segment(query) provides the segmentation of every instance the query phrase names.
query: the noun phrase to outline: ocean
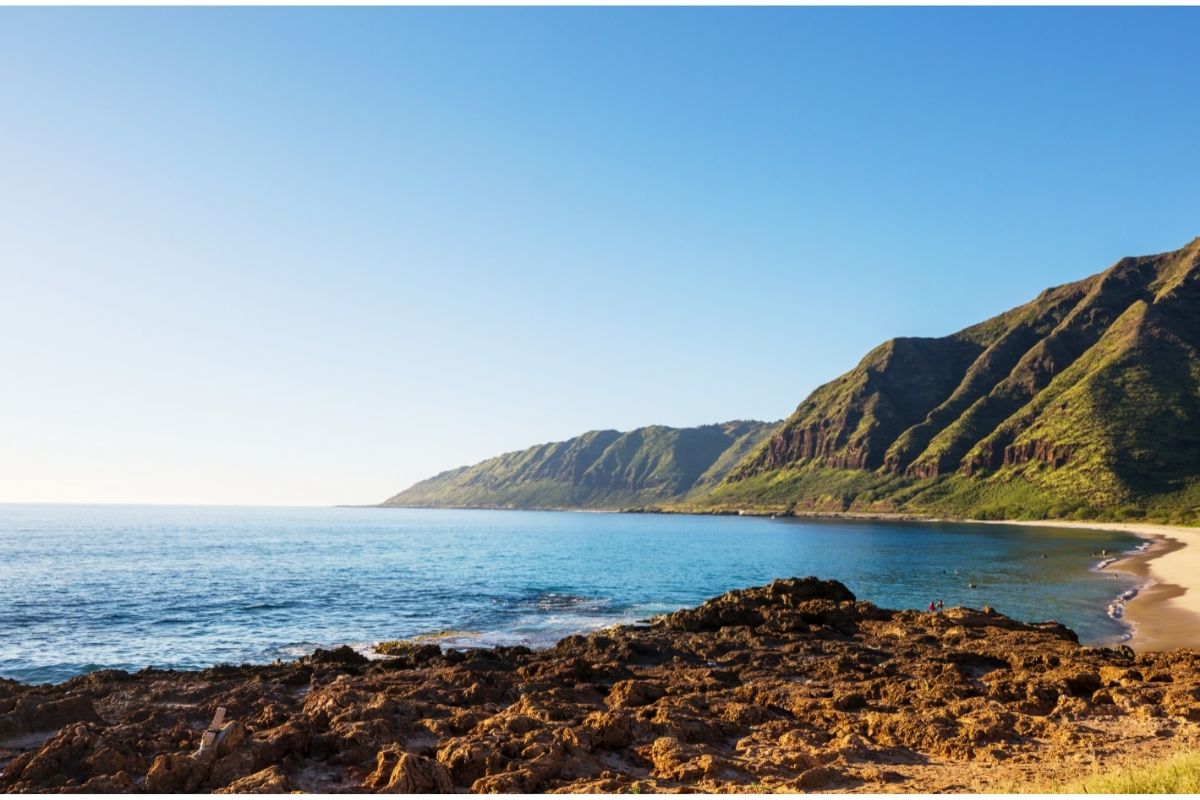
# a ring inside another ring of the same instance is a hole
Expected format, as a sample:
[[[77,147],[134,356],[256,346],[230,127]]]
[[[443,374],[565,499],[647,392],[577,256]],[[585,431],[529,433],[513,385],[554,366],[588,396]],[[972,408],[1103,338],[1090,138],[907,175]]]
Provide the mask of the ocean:
[[[550,645],[563,636],[689,606],[728,590],[767,583],[773,578],[810,575],[841,580],[860,598],[887,607],[924,609],[933,600],[975,607],[989,605],[1018,620],[1063,622],[1090,644],[1116,644],[1127,636],[1117,598],[1136,589],[1138,579],[1100,565],[1102,552],[1123,553],[1143,545],[1132,535],[1110,532],[956,523],[773,519],[756,517],[459,510],[334,508],[0,505],[0,676],[28,682],[57,682],[97,668],[201,668],[221,663],[259,663],[298,657],[320,647],[348,644],[364,650],[381,640],[428,635],[451,646]]]

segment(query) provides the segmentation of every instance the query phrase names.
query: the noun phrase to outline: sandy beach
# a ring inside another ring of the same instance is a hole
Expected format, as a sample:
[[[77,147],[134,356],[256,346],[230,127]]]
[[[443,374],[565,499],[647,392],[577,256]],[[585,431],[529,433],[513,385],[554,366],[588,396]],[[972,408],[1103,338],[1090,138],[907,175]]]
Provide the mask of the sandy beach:
[[[1144,552],[1121,558],[1107,568],[1137,575],[1148,583],[1125,606],[1124,617],[1133,627],[1130,645],[1138,651],[1159,650],[1180,647],[1200,648],[1200,528],[1145,523],[1052,521],[1007,521],[1000,524],[1013,524],[1128,532],[1151,540],[1150,546]]]

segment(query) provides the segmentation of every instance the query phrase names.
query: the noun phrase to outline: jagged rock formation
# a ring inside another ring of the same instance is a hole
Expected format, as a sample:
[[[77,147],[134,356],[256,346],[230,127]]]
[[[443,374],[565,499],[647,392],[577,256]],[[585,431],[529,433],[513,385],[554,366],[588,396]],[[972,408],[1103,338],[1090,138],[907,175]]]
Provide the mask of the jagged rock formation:
[[[1006,502],[1049,515],[1107,516],[1119,509],[1135,515],[1164,507],[1186,520],[1200,514],[1200,243],[1199,238],[1179,251],[1122,260],[1095,277],[1047,290],[1027,304],[945,338],[897,338],[875,349],[853,370],[812,392],[774,435],[733,469],[709,501],[715,503],[813,508],[903,510],[975,514]]]
[[[701,494],[719,482],[736,462],[773,431],[777,423],[738,421],[685,429],[651,426],[623,433],[615,430],[593,431],[566,441],[546,444],[493,458],[472,466],[450,470],[418,483],[384,502],[385,506],[420,507],[561,508],[616,509],[673,502]]]
[[[214,668],[198,672],[100,671],[51,687],[0,681],[0,788],[6,791],[229,792],[669,791],[823,790],[954,792],[1025,789],[1195,745],[1200,735],[1200,652],[1149,653],[1081,647],[1072,632],[1055,623],[1021,624],[992,611],[955,608],[940,614],[885,610],[859,601],[839,582],[805,577],[732,593],[653,621],[565,639],[547,651],[512,648],[455,652],[418,644],[395,659],[371,662],[348,648],[321,652],[292,664]],[[199,746],[218,706],[229,712],[210,746]]]

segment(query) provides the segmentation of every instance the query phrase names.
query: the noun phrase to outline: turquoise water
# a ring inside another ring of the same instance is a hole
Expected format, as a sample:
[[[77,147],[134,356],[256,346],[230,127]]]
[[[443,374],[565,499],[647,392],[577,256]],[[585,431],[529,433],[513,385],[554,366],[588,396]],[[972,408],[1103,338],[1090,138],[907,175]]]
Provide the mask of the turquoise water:
[[[1105,610],[1136,579],[1096,567],[1099,550],[1128,551],[1141,544],[1134,536],[1108,532],[943,523],[772,520],[764,518],[534,512],[370,509],[0,505],[0,676],[53,683],[95,668],[198,667],[296,657],[318,647],[346,643],[364,647],[375,641],[453,629],[453,645],[550,644],[563,636],[690,605],[730,589],[765,583],[776,577],[814,575],[842,580],[861,598],[889,607],[925,608],[932,599],[978,607],[987,604],[1024,621],[1059,620],[1093,643],[1119,641],[1125,628]]]

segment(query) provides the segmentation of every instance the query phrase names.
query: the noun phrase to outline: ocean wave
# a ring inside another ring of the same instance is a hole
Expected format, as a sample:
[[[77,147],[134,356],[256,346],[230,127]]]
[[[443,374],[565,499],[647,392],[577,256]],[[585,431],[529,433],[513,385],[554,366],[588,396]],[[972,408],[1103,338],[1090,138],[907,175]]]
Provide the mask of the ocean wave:
[[[373,661],[386,659],[387,657],[376,652],[375,649],[377,642],[371,641],[346,642],[354,651]]]
[[[578,634],[584,635],[616,625],[636,623],[638,615],[627,613],[613,613],[605,614],[560,612],[556,613],[528,613],[506,621],[501,625],[470,631],[451,631],[453,635],[441,637],[436,643],[445,648],[468,649],[501,646],[526,646],[536,650],[551,647],[565,637]]]
[[[1107,609],[1108,616],[1119,621],[1124,621],[1124,611],[1127,603],[1139,594],[1139,593],[1150,585],[1148,583],[1127,589],[1119,595],[1113,601],[1108,604]]]
[[[268,649],[266,653],[268,657],[273,658],[293,659],[309,655],[318,648],[324,646],[322,643],[310,641],[303,641],[278,645]]]
[[[516,597],[499,598],[493,599],[494,604],[502,608],[517,611],[527,611],[548,612],[563,611],[600,612],[611,609],[613,603],[612,598],[602,596],[584,595],[558,591],[533,591]]]
[[[536,597],[532,603],[533,607],[540,611],[599,611],[611,606],[611,599],[603,597],[590,597],[565,593],[549,592]]]
[[[290,609],[298,605],[296,602],[288,601],[283,602],[261,602],[242,606],[240,610],[246,612],[253,612]]]

